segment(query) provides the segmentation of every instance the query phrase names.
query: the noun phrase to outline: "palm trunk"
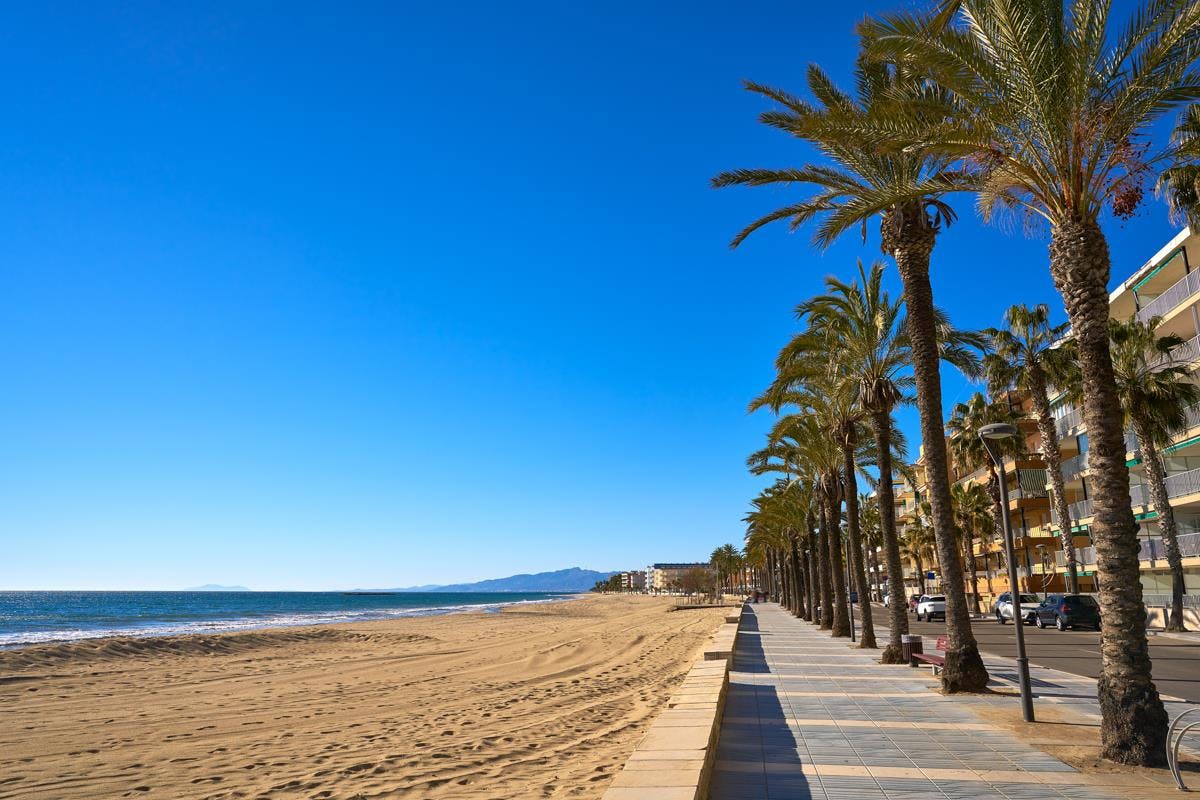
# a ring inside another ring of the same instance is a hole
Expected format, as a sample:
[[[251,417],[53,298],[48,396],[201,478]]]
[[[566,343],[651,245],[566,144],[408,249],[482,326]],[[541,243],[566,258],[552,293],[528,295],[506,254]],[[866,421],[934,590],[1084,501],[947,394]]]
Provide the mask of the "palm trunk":
[[[1076,595],[1079,591],[1078,568],[1073,540],[1072,525],[1065,493],[1059,442],[1051,410],[1045,377],[1040,366],[1033,364],[1030,369],[1031,384],[1030,393],[1037,421],[1041,443],[1041,453],[1049,474],[1051,486],[1051,501],[1059,519],[1061,544],[1066,564],[1066,575],[1069,592]]]
[[[941,673],[944,692],[983,691],[989,679],[973,635],[953,528],[939,366],[940,362],[931,285],[929,279],[929,263],[936,236],[920,203],[887,213],[884,222],[884,248],[892,253],[902,280],[907,313],[907,329],[911,345],[922,439],[935,537],[946,600],[947,648],[945,652],[945,665]]]
[[[810,508],[806,516],[806,527],[809,532],[804,555],[808,573],[808,611],[807,620],[815,624],[819,624],[819,614],[817,610],[819,602],[820,583],[816,558],[817,536],[813,514]]]
[[[906,609],[906,592],[903,575],[903,566],[895,522],[895,501],[892,481],[893,475],[891,460],[891,417],[888,409],[873,409],[871,416],[872,429],[876,444],[879,476],[878,489],[878,502],[880,514],[880,524],[887,570],[890,597],[889,612],[889,642],[882,652],[881,661],[886,664],[904,663],[901,653],[901,636],[909,631]]]
[[[853,554],[853,576],[857,587],[862,619],[862,633],[859,647],[874,650],[877,646],[874,633],[869,588],[867,581],[864,561],[862,557],[863,550],[860,538],[859,513],[857,489],[856,468],[854,456],[855,441],[852,433],[846,436],[842,446],[844,459],[843,467],[844,491],[847,520],[848,552]]]
[[[973,551],[973,533],[963,529],[962,533],[963,551],[963,562],[969,573],[971,602],[976,616],[980,613],[977,573]]]
[[[785,609],[790,609],[794,592],[788,565],[788,560],[786,552],[778,549],[776,559],[779,569],[781,589],[781,595],[778,599],[781,606]]]
[[[989,466],[989,477],[987,485],[987,491],[992,503],[991,516],[992,514],[994,541],[1004,542],[1004,515],[1005,511],[1003,507],[998,474],[994,466]],[[1002,583],[1003,590],[1007,588],[1010,584],[1006,581]],[[1015,569],[1015,565],[1006,565],[1006,570]],[[997,558],[999,564],[1000,558],[998,553]],[[992,463],[989,458],[989,465]]]
[[[832,630],[832,636],[837,637],[850,637],[850,628],[846,576],[842,551],[840,529],[838,522],[838,507],[836,491],[837,479],[836,473],[830,473],[827,477],[830,488],[826,504],[828,559],[831,573],[834,599]]]
[[[821,531],[815,542],[814,551],[816,555],[819,578],[819,625],[822,630],[829,630],[833,628],[833,620],[834,608],[832,596],[832,583],[827,541],[828,537],[828,531],[824,500],[820,500],[818,511]]]
[[[796,588],[794,603],[791,610],[796,617],[802,617],[805,591],[803,573],[800,563],[800,559],[796,536],[789,537],[790,545],[790,561],[794,584]]]
[[[1049,252],[1052,276],[1063,300],[1077,345],[1083,380],[1084,418],[1089,434],[1089,469],[1094,500],[1091,531],[1097,556],[1103,626],[1101,637],[1102,670],[1097,685],[1102,714],[1101,735],[1103,757],[1126,764],[1159,765],[1165,762],[1164,749],[1168,717],[1152,679],[1138,556],[1137,525],[1132,511],[1123,432],[1123,415],[1112,367],[1109,337],[1109,310],[1107,286],[1110,275],[1110,259],[1106,239],[1096,222],[1067,222],[1053,227]]]
[[[928,594],[924,566],[919,550],[915,550],[913,554],[914,561],[918,576],[918,588],[921,595]]]
[[[1167,631],[1186,631],[1183,615],[1184,576],[1181,557],[1177,539],[1177,524],[1169,500],[1165,483],[1165,472],[1147,422],[1143,419],[1134,419],[1134,426],[1149,484],[1151,497],[1156,511],[1169,567],[1172,577],[1172,604],[1166,626]]]
[[[817,612],[817,603],[821,603],[821,579],[818,575],[817,566],[817,536],[816,525],[812,519],[811,510],[808,517],[809,539],[808,556],[809,570],[809,621],[816,625],[821,623],[821,614]]]

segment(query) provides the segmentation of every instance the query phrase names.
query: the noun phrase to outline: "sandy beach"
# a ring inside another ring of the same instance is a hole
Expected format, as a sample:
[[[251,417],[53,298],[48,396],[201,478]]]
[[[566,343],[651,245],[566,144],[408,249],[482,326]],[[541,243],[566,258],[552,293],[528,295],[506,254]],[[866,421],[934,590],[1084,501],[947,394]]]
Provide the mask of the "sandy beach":
[[[502,611],[207,636],[100,640],[0,652],[0,798],[434,798],[599,797],[704,641],[721,622],[721,610],[672,611],[666,599],[591,596],[568,602],[508,608]]]

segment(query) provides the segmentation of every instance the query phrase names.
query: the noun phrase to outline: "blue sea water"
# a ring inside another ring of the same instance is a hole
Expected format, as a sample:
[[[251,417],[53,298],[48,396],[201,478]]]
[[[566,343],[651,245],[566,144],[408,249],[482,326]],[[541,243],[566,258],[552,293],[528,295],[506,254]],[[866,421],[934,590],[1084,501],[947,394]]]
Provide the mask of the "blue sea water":
[[[334,592],[161,591],[0,591],[0,647],[114,636],[152,636],[219,632],[442,614],[474,610],[495,610],[507,605],[546,602],[567,598],[571,595],[540,593],[448,593],[417,592],[377,595]]]

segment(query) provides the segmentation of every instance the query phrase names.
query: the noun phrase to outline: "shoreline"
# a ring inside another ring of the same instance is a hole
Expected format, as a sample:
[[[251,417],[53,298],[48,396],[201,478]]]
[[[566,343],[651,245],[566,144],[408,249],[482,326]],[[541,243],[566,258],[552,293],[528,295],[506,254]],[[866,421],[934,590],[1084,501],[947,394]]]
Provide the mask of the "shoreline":
[[[380,796],[435,798],[552,797],[599,798],[725,615],[721,609],[675,614],[667,598],[592,595],[498,610],[207,635],[97,639],[0,651],[0,712],[9,723],[0,732],[0,800],[66,800],[101,797]]]
[[[574,601],[588,595],[583,593],[546,593],[547,597],[539,599],[499,600],[480,603],[458,603],[412,607],[331,610],[323,612],[282,612],[266,617],[234,617],[227,619],[198,619],[189,621],[152,623],[141,627],[129,626],[112,628],[74,629],[60,632],[51,629],[21,633],[0,633],[0,653],[40,646],[65,645],[80,642],[114,639],[152,639],[185,636],[214,636],[226,634],[276,630],[438,616],[467,613],[494,613],[506,607]],[[510,594],[528,596],[535,592],[515,592]],[[19,636],[28,637],[20,641],[12,640]],[[346,593],[315,593],[344,595]]]

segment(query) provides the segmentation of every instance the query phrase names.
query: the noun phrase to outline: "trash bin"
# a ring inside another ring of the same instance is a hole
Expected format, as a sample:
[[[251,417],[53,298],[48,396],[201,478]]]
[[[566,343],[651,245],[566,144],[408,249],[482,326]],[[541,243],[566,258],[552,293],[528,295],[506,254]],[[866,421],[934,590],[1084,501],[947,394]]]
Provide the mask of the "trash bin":
[[[923,654],[923,641],[921,635],[906,634],[902,634],[902,655],[905,662],[910,662],[913,654]]]

